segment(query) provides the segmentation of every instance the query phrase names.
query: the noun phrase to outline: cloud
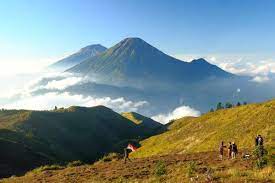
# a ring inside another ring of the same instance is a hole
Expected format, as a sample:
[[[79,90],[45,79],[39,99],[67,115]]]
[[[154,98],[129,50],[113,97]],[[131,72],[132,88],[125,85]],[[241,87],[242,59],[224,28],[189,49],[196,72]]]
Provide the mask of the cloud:
[[[271,77],[270,76],[275,74],[275,59],[270,56],[269,58],[261,56],[257,56],[252,54],[243,55],[217,54],[209,54],[205,55],[193,54],[178,54],[173,56],[175,56],[175,57],[186,61],[190,61],[194,59],[200,58],[204,58],[213,64],[217,65],[218,66],[224,70],[238,75],[249,76],[254,78],[250,81],[256,82],[260,82],[261,83],[271,81]]]
[[[255,77],[250,81],[256,82],[259,83],[261,83],[267,82],[271,79],[269,77],[265,76],[257,76]]]
[[[173,119],[178,119],[187,116],[193,116],[195,117],[200,116],[200,111],[198,111],[188,106],[181,106],[175,109],[171,112],[166,114],[159,114],[155,116],[152,117],[152,119],[153,119],[164,124],[168,123],[169,121]]]
[[[79,106],[83,106],[90,107],[99,105],[103,105],[112,109],[118,112],[133,111],[137,111],[144,106],[150,104],[145,101],[137,101],[137,102],[125,100],[123,97],[113,99],[109,97],[104,97],[98,98],[89,96],[85,97],[82,95],[72,95],[67,92],[62,93],[50,92],[52,93],[47,93],[43,95],[33,96],[22,98],[11,103],[0,107],[2,108],[11,109],[18,109],[41,110],[47,110],[52,109],[56,106],[60,107]]]
[[[45,87],[45,89],[55,89],[62,90],[68,87],[76,84],[83,80],[81,77],[69,77],[64,79],[58,80],[49,81]]]

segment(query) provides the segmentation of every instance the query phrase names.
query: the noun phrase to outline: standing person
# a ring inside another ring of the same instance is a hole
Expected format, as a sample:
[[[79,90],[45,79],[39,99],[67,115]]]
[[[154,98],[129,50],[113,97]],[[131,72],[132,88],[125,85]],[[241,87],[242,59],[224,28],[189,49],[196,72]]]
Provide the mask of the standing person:
[[[238,152],[237,146],[234,141],[233,143],[232,141],[231,155],[232,159],[235,159]]]
[[[232,151],[230,150],[232,150],[232,146],[231,142],[229,142],[228,151],[228,159],[231,159],[231,155]]]
[[[264,144],[263,139],[264,138],[260,135],[258,135],[258,146],[257,146],[259,149],[261,158],[264,154],[264,149],[263,142]]]
[[[221,143],[219,147],[220,159],[221,160],[223,160],[223,149],[227,146],[224,146],[224,142],[222,140]]]
[[[258,144],[259,146],[263,146],[263,139],[261,135],[258,135]]]
[[[129,149],[128,148],[124,148],[124,162],[125,164],[128,159],[131,163],[131,161],[129,157]]]
[[[258,140],[259,136],[258,134],[255,138],[255,145],[257,148],[258,144]]]

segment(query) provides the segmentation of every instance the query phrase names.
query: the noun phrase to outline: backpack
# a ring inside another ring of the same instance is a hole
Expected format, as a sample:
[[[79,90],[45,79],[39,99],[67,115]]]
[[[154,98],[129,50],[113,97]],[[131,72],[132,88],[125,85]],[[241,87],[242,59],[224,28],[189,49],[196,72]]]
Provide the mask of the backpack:
[[[263,145],[263,141],[262,137],[259,137],[258,140],[258,145]]]
[[[237,152],[237,145],[236,144],[232,144],[231,152],[232,151],[233,152]]]

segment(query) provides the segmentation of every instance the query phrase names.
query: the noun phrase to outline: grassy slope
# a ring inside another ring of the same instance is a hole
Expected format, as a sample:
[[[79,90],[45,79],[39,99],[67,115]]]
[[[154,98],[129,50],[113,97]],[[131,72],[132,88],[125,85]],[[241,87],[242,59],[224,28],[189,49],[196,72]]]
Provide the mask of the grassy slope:
[[[147,139],[141,142],[142,145],[140,149],[132,154],[133,157],[146,157],[154,155],[173,153],[195,152],[206,151],[217,151],[219,142],[222,140],[226,142],[235,141],[239,147],[243,149],[248,148],[252,148],[254,144],[254,138],[257,134],[261,134],[264,138],[266,147],[269,149],[274,149],[275,145],[271,142],[275,137],[275,100],[274,100],[263,103],[253,104],[227,109],[205,114],[197,118],[183,118],[175,121],[173,124],[169,125],[169,130],[164,133]]]
[[[206,170],[212,170],[210,177],[213,182],[258,182],[271,182],[275,180],[274,167],[270,166],[260,170],[254,169],[253,159],[245,160],[238,156],[236,160],[228,160],[220,161],[217,156],[217,147],[218,143],[222,139],[226,141],[233,140],[242,148],[249,148],[254,146],[254,136],[258,133],[262,134],[265,139],[265,144],[270,150],[274,145],[271,140],[274,139],[275,111],[275,100],[259,104],[252,104],[231,109],[222,110],[206,114],[198,118],[188,117],[178,120],[168,125],[169,131],[159,135],[147,139],[142,142],[142,147],[131,156],[143,158],[134,158],[131,163],[124,164],[122,160],[114,160],[110,162],[104,162],[100,161],[92,165],[87,165],[60,170],[34,171],[27,173],[25,176],[6,179],[2,182],[38,182],[42,180],[46,182],[146,182],[150,183],[157,182],[190,182],[193,178],[199,182],[208,182],[209,175]],[[155,172],[157,165],[160,161],[164,163],[164,167],[167,171],[161,176],[156,176]],[[197,151],[213,151],[214,149],[216,152],[193,153]],[[195,164],[195,168],[190,168],[190,163]],[[168,154],[164,156],[159,156],[163,154]]]
[[[67,109],[61,109],[54,111],[37,111],[15,110],[8,110],[0,111],[0,147],[1,151],[0,164],[0,168],[3,167],[3,171],[0,172],[0,177],[8,175],[24,173],[27,170],[34,168],[43,164],[54,163],[61,163],[74,160],[79,160],[87,162],[96,160],[106,153],[119,150],[126,145],[128,139],[142,138],[146,135],[138,126],[122,116],[103,106],[93,107],[94,108],[71,107]]]

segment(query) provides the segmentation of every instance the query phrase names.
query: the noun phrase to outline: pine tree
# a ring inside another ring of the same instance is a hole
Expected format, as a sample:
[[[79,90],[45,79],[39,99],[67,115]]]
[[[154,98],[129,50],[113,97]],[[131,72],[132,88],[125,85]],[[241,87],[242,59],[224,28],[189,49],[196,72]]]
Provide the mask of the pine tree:
[[[229,102],[228,101],[225,105],[225,108],[232,108],[234,106]]]
[[[220,101],[217,105],[217,110],[224,109],[223,105]]]

